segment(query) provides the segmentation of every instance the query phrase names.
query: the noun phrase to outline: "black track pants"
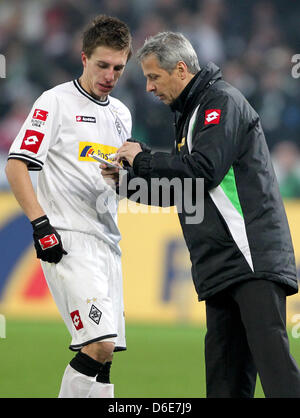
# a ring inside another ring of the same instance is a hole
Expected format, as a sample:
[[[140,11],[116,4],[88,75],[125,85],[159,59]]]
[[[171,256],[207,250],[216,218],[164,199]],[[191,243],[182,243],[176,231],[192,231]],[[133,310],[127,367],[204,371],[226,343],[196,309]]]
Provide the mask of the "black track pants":
[[[266,397],[300,397],[300,372],[289,350],[289,343],[286,328],[286,295],[284,287],[272,281],[255,279],[240,283],[208,299],[206,303],[207,333],[205,339],[206,380],[207,390],[207,397],[225,398],[232,398],[253,397],[256,383],[256,377],[257,371]]]

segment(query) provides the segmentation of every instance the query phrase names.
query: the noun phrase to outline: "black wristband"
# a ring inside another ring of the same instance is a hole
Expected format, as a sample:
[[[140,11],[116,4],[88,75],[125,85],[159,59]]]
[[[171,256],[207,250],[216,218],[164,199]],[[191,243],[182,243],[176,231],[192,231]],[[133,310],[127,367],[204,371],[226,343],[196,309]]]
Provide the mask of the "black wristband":
[[[45,227],[46,226],[50,225],[50,223],[48,218],[45,214],[44,216],[38,218],[32,221],[31,220],[31,224],[34,230],[38,230]]]

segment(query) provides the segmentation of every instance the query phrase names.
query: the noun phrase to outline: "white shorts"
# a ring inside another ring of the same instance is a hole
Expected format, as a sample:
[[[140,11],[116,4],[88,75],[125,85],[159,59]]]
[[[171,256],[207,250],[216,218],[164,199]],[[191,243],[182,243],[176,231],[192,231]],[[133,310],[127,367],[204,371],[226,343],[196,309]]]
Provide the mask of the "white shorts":
[[[42,267],[48,286],[63,319],[72,337],[69,348],[74,351],[78,351],[84,346],[90,343],[100,341],[111,341],[115,343],[115,351],[126,350],[123,292],[121,257],[115,252],[103,241],[90,235],[78,232],[62,231],[57,231],[61,236],[64,248],[68,253],[56,264],[41,261]]]

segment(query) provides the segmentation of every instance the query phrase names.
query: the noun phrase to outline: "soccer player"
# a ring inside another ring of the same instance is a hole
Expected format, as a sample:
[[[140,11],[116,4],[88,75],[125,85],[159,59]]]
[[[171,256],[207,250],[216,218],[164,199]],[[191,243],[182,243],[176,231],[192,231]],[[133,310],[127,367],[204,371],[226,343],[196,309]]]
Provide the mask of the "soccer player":
[[[61,84],[45,92],[38,98],[9,151],[6,173],[13,192],[20,205],[31,222],[37,257],[41,259],[42,268],[50,290],[72,338],[69,348],[77,353],[67,366],[62,381],[59,397],[81,397],[100,398],[114,396],[114,385],[110,383],[110,368],[114,351],[126,350],[122,281],[119,240],[120,234],[117,223],[117,201],[115,192],[99,174],[99,163],[90,156],[97,154],[107,160],[107,155],[116,151],[131,134],[131,114],[124,104],[110,94],[123,72],[132,53],[131,38],[128,26],[117,18],[101,15],[94,19],[84,31],[82,54],[83,73],[79,79]],[[32,185],[28,170],[39,170],[37,196]]]
[[[132,165],[127,178],[142,177],[151,184],[151,179],[180,179],[184,187],[184,179],[204,179],[204,218],[202,222],[191,222],[190,215],[183,204],[178,212],[182,228],[192,261],[192,274],[199,301],[205,300],[206,306],[207,332],[205,346],[207,397],[253,397],[257,371],[266,397],[300,397],[300,373],[296,363],[290,354],[285,322],[286,318],[286,297],[298,291],[294,254],[288,223],[261,124],[259,116],[239,91],[223,80],[220,69],[211,62],[201,69],[196,54],[189,41],[181,34],[166,31],[148,39],[137,54],[147,81],[147,90],[159,97],[162,102],[170,106],[176,117],[176,138],[175,147],[172,154],[159,152],[155,153],[144,152],[138,143],[125,142],[117,153],[117,161],[124,158]],[[101,172],[109,179],[117,169],[105,169]],[[196,193],[187,196],[192,202]]]

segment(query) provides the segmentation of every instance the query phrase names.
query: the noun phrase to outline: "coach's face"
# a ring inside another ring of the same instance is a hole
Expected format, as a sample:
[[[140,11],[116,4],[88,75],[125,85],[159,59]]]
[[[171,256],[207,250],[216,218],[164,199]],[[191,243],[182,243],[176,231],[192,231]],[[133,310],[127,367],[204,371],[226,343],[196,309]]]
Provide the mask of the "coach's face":
[[[179,61],[171,74],[167,71],[159,66],[158,60],[154,54],[151,54],[143,59],[141,63],[142,69],[147,81],[146,88],[147,92],[152,92],[156,96],[164,103],[169,105],[177,98],[193,76],[192,74],[188,73],[187,66],[183,61]]]
[[[87,90],[89,94],[103,100],[113,89],[124,70],[128,56],[128,50],[117,50],[103,46],[98,46],[89,58],[82,51],[82,61],[84,68],[83,74],[80,80],[83,88]]]

